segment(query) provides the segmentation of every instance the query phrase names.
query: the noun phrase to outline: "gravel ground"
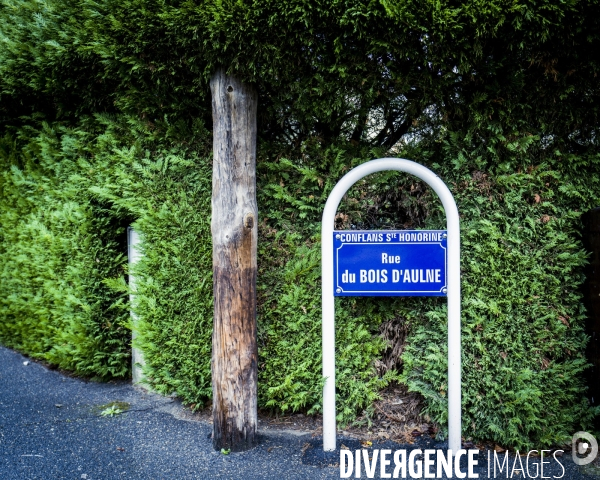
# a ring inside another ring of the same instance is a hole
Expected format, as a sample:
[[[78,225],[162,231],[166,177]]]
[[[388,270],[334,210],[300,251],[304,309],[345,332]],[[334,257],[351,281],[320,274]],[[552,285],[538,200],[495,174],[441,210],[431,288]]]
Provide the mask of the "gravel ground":
[[[341,474],[338,466],[325,466],[339,462],[339,454],[324,458],[321,452],[318,439],[312,439],[310,433],[289,431],[263,431],[260,445],[248,452],[225,455],[213,450],[210,438],[211,427],[208,423],[185,420],[181,405],[174,399],[142,391],[125,382],[93,383],[69,377],[40,365],[8,349],[0,347],[0,480],[45,479],[177,479],[339,479]],[[130,406],[126,412],[112,417],[98,415],[110,402],[124,402]],[[597,478],[581,474],[565,455],[566,480],[576,480]],[[481,452],[480,478],[487,478],[486,452]],[[360,448],[357,440],[343,438],[340,443],[352,449]],[[418,443],[411,445],[386,445],[393,450],[401,448],[420,448]],[[546,475],[560,475],[560,471]]]

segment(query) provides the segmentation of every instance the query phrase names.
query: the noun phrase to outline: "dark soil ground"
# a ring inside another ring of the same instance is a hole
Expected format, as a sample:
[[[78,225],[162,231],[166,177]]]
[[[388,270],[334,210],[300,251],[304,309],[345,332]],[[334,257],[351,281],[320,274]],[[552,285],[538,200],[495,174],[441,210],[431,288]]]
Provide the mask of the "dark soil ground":
[[[307,417],[301,414],[281,416],[262,411],[259,420],[260,444],[248,452],[225,455],[212,449],[210,409],[206,408],[194,413],[173,397],[165,397],[133,387],[129,382],[96,383],[65,375],[0,346],[0,480],[55,479],[176,479],[340,479],[340,450],[326,454],[322,451],[320,417]],[[365,448],[371,457],[375,449],[406,450],[432,448],[445,449],[436,439],[436,428],[419,418],[419,399],[398,387],[391,387],[375,406],[372,415],[360,418],[359,425],[340,431],[338,448],[354,451]],[[577,480],[596,478],[597,467],[578,468],[566,452],[562,460],[566,471],[562,479]],[[479,448],[479,478],[502,478],[487,475],[487,458],[491,450],[484,445],[476,446],[466,444],[467,448]],[[545,475],[560,477],[561,471],[552,465]],[[380,478],[378,469],[374,478]]]

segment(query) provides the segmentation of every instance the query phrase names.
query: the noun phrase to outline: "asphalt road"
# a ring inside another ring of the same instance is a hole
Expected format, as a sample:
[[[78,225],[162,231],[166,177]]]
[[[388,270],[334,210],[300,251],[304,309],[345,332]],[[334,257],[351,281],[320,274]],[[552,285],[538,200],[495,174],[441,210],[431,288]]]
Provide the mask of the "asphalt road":
[[[257,479],[340,479],[340,467],[316,465],[323,462],[317,440],[289,433],[263,433],[261,444],[251,451],[226,455],[213,450],[210,438],[211,428],[207,423],[179,419],[174,413],[182,408],[174,399],[144,392],[126,383],[95,383],[69,377],[31,361],[8,349],[0,347],[0,480],[67,479],[88,480],[111,479]],[[128,403],[131,407],[124,413],[111,417],[99,415],[106,405],[115,401]],[[592,479],[596,477],[581,475],[573,463],[566,463],[567,474],[562,478],[570,480]],[[485,462],[481,462],[480,478],[487,478]],[[343,440],[350,448],[354,448],[353,440]],[[315,448],[303,449],[310,442]],[[408,447],[393,445],[395,449]]]

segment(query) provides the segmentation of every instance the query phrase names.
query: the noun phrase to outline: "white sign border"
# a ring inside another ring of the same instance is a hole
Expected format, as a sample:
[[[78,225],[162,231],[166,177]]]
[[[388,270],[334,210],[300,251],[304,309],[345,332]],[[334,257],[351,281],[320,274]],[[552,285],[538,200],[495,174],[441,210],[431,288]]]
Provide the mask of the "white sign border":
[[[324,381],[323,393],[323,451],[335,451],[337,442],[336,425],[335,371],[335,310],[333,258],[334,252],[334,241],[333,236],[336,211],[344,195],[357,181],[370,174],[382,171],[394,170],[411,174],[426,182],[436,193],[440,199],[445,210],[447,223],[447,260],[448,342],[448,444],[453,453],[461,449],[461,312],[460,289],[460,220],[458,210],[452,194],[444,182],[431,170],[411,160],[396,158],[382,158],[367,162],[349,171],[336,185],[329,196],[324,209],[322,220],[322,360]]]
[[[399,296],[410,296],[411,293],[415,293],[436,294],[441,293],[444,295],[434,295],[437,296],[446,296],[446,294],[443,290],[447,288],[447,259],[448,255],[447,248],[443,245],[441,241],[423,242],[399,241],[395,242],[389,241],[391,242],[371,242],[367,243],[359,242],[344,242],[339,247],[335,249],[335,266],[338,267],[335,272],[334,279],[334,290],[336,283],[343,292],[349,292],[353,294],[365,293],[369,294],[370,293],[388,293],[392,294],[405,293],[408,295],[396,295]],[[444,264],[446,276],[445,281],[446,283],[437,290],[425,290],[421,291],[413,290],[384,290],[380,291],[372,290],[344,290],[340,285],[339,276],[340,278],[339,267],[339,250],[346,245],[411,245],[409,244],[430,245],[439,245],[444,251]],[[334,231],[335,235],[338,231]]]

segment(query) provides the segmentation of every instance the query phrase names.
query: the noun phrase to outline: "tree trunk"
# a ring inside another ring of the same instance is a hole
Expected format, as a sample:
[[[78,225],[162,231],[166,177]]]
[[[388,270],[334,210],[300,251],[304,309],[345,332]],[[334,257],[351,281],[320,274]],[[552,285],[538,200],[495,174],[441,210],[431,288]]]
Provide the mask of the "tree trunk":
[[[212,214],[214,317],[212,348],[213,432],[213,445],[215,449],[247,450],[255,445],[257,430],[257,352],[256,329],[257,215],[256,192],[256,128],[257,94],[253,88],[219,70],[211,79],[213,119],[213,151]]]

